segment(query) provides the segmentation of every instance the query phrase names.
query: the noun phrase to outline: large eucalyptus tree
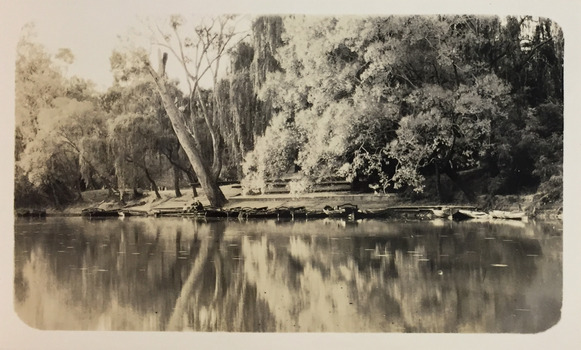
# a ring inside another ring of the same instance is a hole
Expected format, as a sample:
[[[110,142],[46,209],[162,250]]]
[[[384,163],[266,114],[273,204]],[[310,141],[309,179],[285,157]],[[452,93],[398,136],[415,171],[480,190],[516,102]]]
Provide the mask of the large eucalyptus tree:
[[[220,133],[218,120],[221,102],[216,91],[219,81],[220,67],[229,48],[234,46],[238,37],[234,25],[234,16],[220,16],[189,25],[182,16],[171,16],[166,26],[152,25],[150,28],[154,44],[165,51],[160,58],[157,70],[146,60],[146,66],[156,85],[173,128],[186,154],[211,205],[221,207],[228,201],[217,184],[222,168],[223,139]],[[178,106],[167,87],[166,65],[168,61],[168,52],[175,58],[182,69],[187,91],[187,101],[185,106]],[[204,133],[209,134],[211,141],[211,147],[204,149],[201,138]],[[203,81],[209,83],[209,90],[203,92]],[[203,119],[203,128],[196,122]]]

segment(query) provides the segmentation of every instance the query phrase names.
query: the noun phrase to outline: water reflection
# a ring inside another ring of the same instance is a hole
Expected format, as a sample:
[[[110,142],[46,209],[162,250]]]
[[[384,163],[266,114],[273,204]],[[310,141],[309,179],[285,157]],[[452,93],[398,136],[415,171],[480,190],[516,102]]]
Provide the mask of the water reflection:
[[[562,282],[562,241],[559,230],[547,225],[534,224],[508,225],[501,222],[459,223],[447,222],[395,222],[367,221],[353,224],[331,220],[296,223],[271,221],[198,223],[178,218],[156,219],[138,218],[95,220],[76,218],[50,218],[43,221],[16,221],[15,240],[15,307],[22,319],[31,326],[43,329],[246,331],[453,332],[537,332],[552,326],[560,317]]]

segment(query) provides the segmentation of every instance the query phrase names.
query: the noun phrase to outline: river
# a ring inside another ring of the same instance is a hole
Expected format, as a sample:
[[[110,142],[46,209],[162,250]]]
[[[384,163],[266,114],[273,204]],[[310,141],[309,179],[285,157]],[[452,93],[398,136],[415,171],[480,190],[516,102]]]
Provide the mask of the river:
[[[369,220],[354,223],[328,219],[302,222],[238,221],[201,223],[181,218],[136,218],[114,219],[50,218],[33,220],[18,219],[15,223],[15,310],[25,323],[36,328],[50,330],[90,330],[282,332],[503,332],[532,333],[546,330],[558,322],[562,303],[562,225],[558,223],[529,223],[506,221],[457,222],[443,221],[408,222]]]

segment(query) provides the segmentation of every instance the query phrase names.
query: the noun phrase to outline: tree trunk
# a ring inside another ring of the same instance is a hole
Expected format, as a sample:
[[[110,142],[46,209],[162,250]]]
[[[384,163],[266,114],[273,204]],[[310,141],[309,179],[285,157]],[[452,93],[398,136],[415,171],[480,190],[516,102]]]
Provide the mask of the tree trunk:
[[[191,186],[194,198],[198,196],[197,191],[195,187],[196,178],[195,174],[191,165],[188,160],[187,165],[186,165],[180,161],[178,155],[177,158],[179,159],[173,159],[173,155],[178,153],[168,152],[163,154],[174,168],[185,173]]]
[[[157,200],[162,198],[159,192],[158,186],[157,185],[153,178],[151,176],[147,168],[143,167],[145,174],[147,178],[150,182],[155,192]]]
[[[227,200],[218,185],[217,179],[213,177],[211,169],[202,156],[199,144],[194,138],[193,134],[187,125],[186,118],[180,110],[175,105],[167,88],[163,68],[158,75],[148,64],[147,68],[154,79],[156,86],[161,98],[166,112],[170,120],[177,137],[189,160],[197,176],[203,190],[211,205],[217,207],[223,207]],[[220,150],[212,150],[216,153]]]
[[[469,201],[471,202],[475,202],[476,198],[476,197],[474,193],[466,184],[461,178],[455,169],[454,169],[450,166],[446,166],[445,168],[445,172],[448,176],[463,192],[466,196]]]
[[[441,179],[439,165],[437,162],[434,162],[436,177],[436,189],[438,198],[440,203],[444,202],[443,201],[441,190]]]
[[[77,145],[67,138],[65,137],[66,141],[67,139],[67,144],[68,144],[73,147],[80,157],[103,182],[108,189],[114,193],[116,189],[114,187],[107,178],[100,173],[97,169],[90,161],[86,159],[81,151],[77,146]]]
[[[110,181],[103,175],[88,161],[83,157],[84,160],[95,173],[101,180],[110,192],[111,193],[115,193],[118,189],[117,190]]]
[[[182,194],[180,190],[180,186],[179,182],[180,178],[180,171],[177,166],[174,165],[173,167],[174,181],[174,187],[176,198],[178,198],[182,196]]]
[[[168,322],[166,331],[176,331],[183,330],[184,315],[187,311],[188,303],[192,301],[192,296],[196,296],[200,290],[200,278],[212,258],[217,258],[214,255],[217,251],[223,238],[225,227],[223,223],[216,227],[216,232],[208,239],[202,239],[199,251],[190,270],[189,275],[183,284]]]
[[[53,196],[53,198],[55,205],[56,208],[60,208],[60,202],[58,198],[57,191],[55,189],[53,182],[51,182],[50,185]]]
[[[185,171],[186,174],[188,178],[188,180],[191,186],[193,195],[193,198],[196,198],[198,195],[195,184],[196,180],[193,170],[189,170],[191,171]]]

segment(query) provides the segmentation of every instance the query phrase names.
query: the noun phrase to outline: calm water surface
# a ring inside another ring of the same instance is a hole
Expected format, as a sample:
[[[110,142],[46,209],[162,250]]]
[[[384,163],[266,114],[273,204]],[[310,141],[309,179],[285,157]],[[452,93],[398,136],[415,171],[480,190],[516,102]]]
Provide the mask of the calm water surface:
[[[17,220],[15,224],[15,309],[25,323],[39,329],[125,330],[264,331],[435,332],[538,332],[549,328],[559,320],[562,301],[562,226],[549,223],[493,222],[401,222],[365,221],[357,223],[323,220],[307,222],[223,222],[201,223],[179,218],[138,218],[89,220],[82,218],[48,218],[44,220]]]

